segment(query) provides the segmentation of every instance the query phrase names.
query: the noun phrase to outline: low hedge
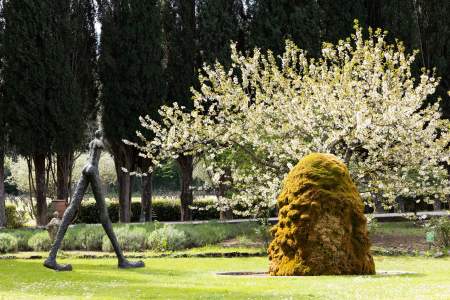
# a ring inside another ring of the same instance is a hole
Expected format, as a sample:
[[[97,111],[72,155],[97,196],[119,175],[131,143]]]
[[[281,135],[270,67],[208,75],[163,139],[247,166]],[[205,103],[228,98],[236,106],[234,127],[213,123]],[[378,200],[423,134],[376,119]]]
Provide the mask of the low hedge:
[[[51,247],[52,243],[52,242],[47,231],[43,231],[35,234],[29,238],[28,243],[29,248],[33,250],[34,251],[49,251]]]
[[[159,221],[179,221],[181,213],[180,202],[175,200],[167,199],[157,199],[152,202],[153,219]],[[193,206],[200,208],[198,209],[193,209],[193,220],[202,220],[219,219],[220,214],[215,208],[211,207],[207,208],[208,206],[212,206],[213,204],[212,200],[201,199],[194,202]],[[82,203],[81,207],[76,218],[75,223],[81,223],[88,224],[99,223],[99,213],[94,201],[87,201]],[[110,201],[107,205],[110,218],[113,223],[119,222],[119,205],[118,201]],[[141,208],[141,204],[138,202],[132,202],[131,207],[131,222],[139,222]]]
[[[187,224],[165,225],[158,222],[140,224],[114,224],[114,229],[119,243],[124,250],[140,252],[150,249],[155,251],[172,250],[213,245],[225,240],[242,236],[252,239],[259,239],[257,231],[259,226],[256,222],[233,224],[214,222],[199,224]],[[101,225],[78,224],[70,227],[64,238],[61,249],[65,251],[104,251],[109,252],[113,250]],[[21,229],[17,230],[3,229],[0,234],[7,237],[0,237],[0,251],[6,252],[23,251],[48,251],[52,245],[47,231],[40,229]]]
[[[7,233],[0,233],[0,253],[6,253],[17,252],[18,248],[18,242],[16,238],[12,235]]]

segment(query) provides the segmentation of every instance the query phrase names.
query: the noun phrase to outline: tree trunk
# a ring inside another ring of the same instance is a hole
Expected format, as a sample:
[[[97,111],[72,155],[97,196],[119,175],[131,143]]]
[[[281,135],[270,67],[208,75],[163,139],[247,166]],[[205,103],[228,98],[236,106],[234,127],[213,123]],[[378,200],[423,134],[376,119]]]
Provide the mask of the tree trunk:
[[[46,154],[34,154],[33,159],[35,167],[36,196],[36,207],[37,215],[36,222],[38,226],[45,226],[47,223],[47,212],[46,189]]]
[[[131,184],[130,177],[129,173],[126,173],[121,170],[118,170],[117,173],[118,184],[119,194],[119,221],[122,223],[129,223],[131,219],[130,210],[130,194]]]
[[[56,188],[57,200],[63,200],[68,201],[69,195],[70,173],[73,157],[73,153],[57,153],[57,177]]]
[[[147,176],[142,177],[142,186],[141,203],[141,207],[140,222],[151,222],[152,220],[152,173],[147,173]]]
[[[193,180],[193,156],[183,156],[178,157],[177,161],[179,165],[180,169],[181,177],[180,176],[181,184],[181,192],[180,196],[181,204],[181,221],[188,221],[192,220],[192,212],[189,206],[193,205],[193,195],[191,187]]]
[[[131,219],[131,196],[132,182],[131,177],[129,172],[133,171],[132,154],[128,152],[131,150],[125,148],[125,145],[121,145],[117,147],[113,147],[112,151],[113,153],[117,177],[119,194],[119,221],[122,223],[130,223]],[[124,172],[121,168],[126,168],[128,172]]]
[[[0,228],[5,227],[6,227],[6,221],[7,223],[6,215],[5,198],[6,198],[4,182],[5,177],[4,174],[4,159],[5,155],[4,151],[1,147],[0,150]]]
[[[381,201],[380,196],[376,194],[372,194],[372,196],[374,200],[375,210],[374,208],[374,213],[385,213],[385,211]]]
[[[226,197],[226,192],[230,189],[232,177],[231,176],[231,169],[227,168],[226,167],[225,172],[222,176],[221,176],[219,185],[217,191],[217,195],[218,199]],[[230,208],[220,209],[220,220],[234,219],[233,218],[233,213],[231,209]]]
[[[442,206],[442,204],[440,200],[436,199],[435,199],[433,203],[433,209],[434,211],[438,211],[441,210]]]
[[[398,198],[397,196],[398,209],[400,213],[402,213],[406,212],[406,202],[405,204],[406,200],[401,196],[399,196]]]

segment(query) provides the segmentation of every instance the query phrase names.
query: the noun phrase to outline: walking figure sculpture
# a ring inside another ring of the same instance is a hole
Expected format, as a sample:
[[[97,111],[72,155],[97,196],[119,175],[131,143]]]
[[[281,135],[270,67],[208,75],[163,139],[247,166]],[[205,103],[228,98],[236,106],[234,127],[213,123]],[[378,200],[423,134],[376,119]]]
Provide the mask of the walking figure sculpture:
[[[104,147],[102,140],[102,133],[99,129],[95,134],[95,139],[89,143],[90,152],[88,162],[83,168],[81,177],[78,183],[70,204],[63,216],[61,224],[57,232],[55,240],[48,257],[44,263],[45,267],[58,271],[71,271],[73,267],[69,264],[58,264],[56,261],[56,256],[68,227],[80,205],[89,184],[91,184],[92,191],[94,195],[96,203],[100,213],[100,220],[105,231],[110,240],[118,259],[118,268],[137,268],[146,266],[142,261],[130,262],[125,258],[114,233],[107,209],[103,193],[98,167],[101,152]]]

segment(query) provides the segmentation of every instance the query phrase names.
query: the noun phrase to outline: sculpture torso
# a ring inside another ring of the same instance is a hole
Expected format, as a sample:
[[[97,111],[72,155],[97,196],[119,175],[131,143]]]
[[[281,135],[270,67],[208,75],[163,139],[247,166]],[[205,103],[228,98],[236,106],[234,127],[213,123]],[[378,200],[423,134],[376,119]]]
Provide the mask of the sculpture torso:
[[[94,140],[90,142],[89,146],[90,150],[89,155],[88,164],[90,164],[98,168],[98,164],[100,159],[102,149],[104,148],[103,143],[100,139],[96,138]]]
[[[95,139],[90,142],[89,147],[89,156],[88,161],[84,168],[83,173],[86,174],[90,174],[93,172],[98,172],[99,160],[100,160],[101,152],[104,147],[104,145],[102,141],[102,132],[98,130],[95,134]]]

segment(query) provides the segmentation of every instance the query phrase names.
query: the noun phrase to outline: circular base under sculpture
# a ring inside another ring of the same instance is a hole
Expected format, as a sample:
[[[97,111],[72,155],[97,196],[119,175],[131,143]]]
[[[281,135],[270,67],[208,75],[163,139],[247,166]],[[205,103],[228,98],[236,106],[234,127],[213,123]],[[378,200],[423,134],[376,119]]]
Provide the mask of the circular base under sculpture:
[[[216,275],[225,276],[238,276],[261,277],[270,277],[274,278],[283,277],[311,277],[310,275],[300,276],[295,275],[291,276],[271,276],[268,272],[264,272],[238,271],[234,271],[232,272],[220,272],[216,273]],[[380,276],[384,277],[389,276],[397,276],[410,275],[414,275],[419,274],[414,272],[400,271],[392,270],[386,271],[380,270],[382,271],[378,271],[374,274],[370,275],[330,275],[333,276],[353,276],[351,277],[358,276]],[[329,275],[311,275],[315,277],[326,276],[331,276]]]

